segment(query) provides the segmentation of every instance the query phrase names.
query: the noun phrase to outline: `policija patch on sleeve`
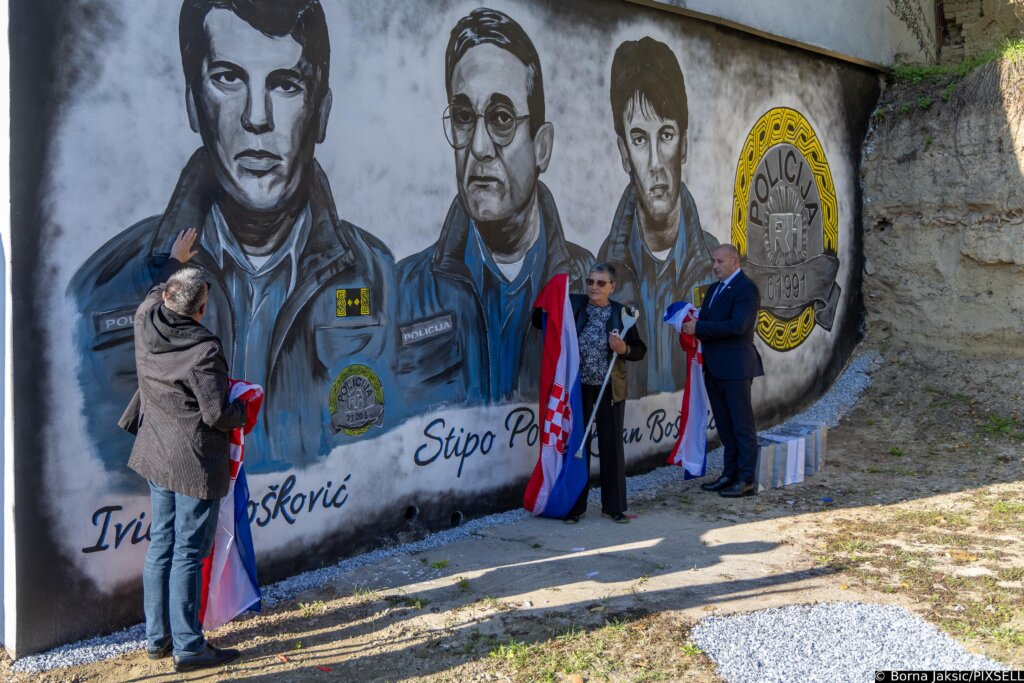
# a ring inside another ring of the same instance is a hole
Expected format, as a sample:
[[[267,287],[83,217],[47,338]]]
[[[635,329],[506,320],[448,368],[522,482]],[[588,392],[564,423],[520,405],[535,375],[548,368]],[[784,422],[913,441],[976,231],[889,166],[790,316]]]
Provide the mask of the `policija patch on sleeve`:
[[[370,288],[347,288],[347,289],[336,289],[336,316],[340,318],[345,318],[367,316],[371,315]]]

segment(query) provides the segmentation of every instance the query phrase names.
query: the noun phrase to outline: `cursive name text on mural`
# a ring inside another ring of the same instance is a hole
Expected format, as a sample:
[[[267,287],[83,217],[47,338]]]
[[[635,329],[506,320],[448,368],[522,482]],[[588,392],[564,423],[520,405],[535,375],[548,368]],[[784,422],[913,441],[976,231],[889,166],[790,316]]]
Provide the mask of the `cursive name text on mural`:
[[[301,516],[332,511],[337,511],[343,508],[349,497],[348,485],[353,475],[349,474],[337,484],[331,479],[317,487],[297,489],[296,475],[288,475],[282,482],[269,485],[266,493],[258,500],[249,499],[247,506],[249,522],[262,528],[280,520],[292,526]],[[91,546],[81,548],[83,553],[92,553],[113,550],[150,540],[150,525],[145,510],[135,515],[125,514],[123,505],[107,505],[97,509],[92,513],[91,522],[96,531],[95,541]]]
[[[536,447],[539,435],[539,430],[534,409],[527,407],[517,407],[508,412],[499,428],[481,430],[462,425],[452,424],[444,418],[437,418],[428,423],[423,430],[424,439],[413,453],[413,460],[416,465],[423,467],[446,461],[456,461],[457,465],[455,472],[456,478],[461,478],[468,459],[475,456],[490,454],[497,443],[511,450],[524,445],[529,448]],[[680,416],[678,410],[671,416],[666,410],[658,408],[648,413],[639,424],[627,424],[623,429],[624,444],[654,443],[674,443],[679,434]],[[596,435],[595,431],[591,436],[593,453],[597,452]]]

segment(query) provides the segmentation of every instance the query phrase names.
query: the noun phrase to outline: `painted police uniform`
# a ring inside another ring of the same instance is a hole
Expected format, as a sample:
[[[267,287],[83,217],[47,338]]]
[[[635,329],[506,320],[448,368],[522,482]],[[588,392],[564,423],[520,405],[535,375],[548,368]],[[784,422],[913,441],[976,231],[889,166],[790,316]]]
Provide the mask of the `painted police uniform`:
[[[81,356],[77,375],[83,391],[87,431],[107,467],[115,472],[125,467],[132,441],[117,432],[117,417],[136,389],[131,316],[124,314],[141,300],[169,255],[170,246],[179,231],[192,226],[200,230],[199,253],[191,261],[211,274],[209,311],[203,323],[221,339],[234,377],[263,383],[266,390],[261,432],[246,437],[246,467],[250,473],[276,471],[307,464],[339,445],[394,425],[398,411],[388,397],[395,387],[391,369],[395,339],[389,318],[395,309],[394,260],[386,246],[372,235],[337,217],[327,178],[314,160],[308,202],[286,243],[257,270],[234,242],[214,202],[221,189],[213,179],[206,151],[198,150],[187,164],[164,214],[141,221],[108,242],[89,258],[72,280],[67,292],[81,312],[74,334]]]
[[[399,320],[398,377],[409,413],[423,412],[443,404],[486,403],[536,399],[540,372],[539,334],[530,324],[532,305],[540,289],[554,274],[569,273],[571,291],[580,292],[594,257],[585,249],[565,240],[555,203],[547,187],[537,182],[537,195],[542,231],[536,247],[526,255],[521,272],[510,281],[502,277],[481,242],[473,222],[457,196],[453,202],[437,242],[425,250],[402,260],[398,266],[401,295]]]
[[[671,303],[683,300],[695,303],[695,291],[699,286],[714,282],[710,264],[711,252],[718,242],[711,234],[701,229],[695,202],[684,184],[680,184],[681,209],[679,231],[675,243],[664,261],[654,258],[644,241],[639,221],[635,186],[631,183],[624,192],[617,208],[608,237],[599,251],[598,260],[612,264],[617,272],[615,298],[623,303],[634,305],[640,313],[637,325],[648,344],[647,361],[634,363],[629,374],[629,398],[638,398],[651,393],[683,390],[686,378],[685,355],[678,342],[678,335],[672,334],[663,322],[664,313]]]

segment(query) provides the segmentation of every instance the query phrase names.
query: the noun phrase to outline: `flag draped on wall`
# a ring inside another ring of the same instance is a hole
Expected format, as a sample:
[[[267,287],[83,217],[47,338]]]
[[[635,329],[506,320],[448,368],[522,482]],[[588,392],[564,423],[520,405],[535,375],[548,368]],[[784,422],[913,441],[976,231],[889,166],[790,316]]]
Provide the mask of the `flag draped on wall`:
[[[679,341],[686,354],[687,375],[681,405],[679,437],[666,463],[685,467],[684,480],[704,476],[706,465],[706,436],[708,425],[708,401],[702,373],[702,357],[700,343],[693,335],[687,335],[682,332],[682,325],[698,317],[699,310],[688,302],[677,302],[670,305],[664,316],[664,321],[676,329],[679,334]]]
[[[533,306],[545,312],[540,390],[539,414],[541,421],[539,458],[524,494],[524,507],[533,514],[556,518],[565,518],[584,489],[589,475],[585,454],[581,451],[584,427],[581,386],[579,375],[579,351],[574,318],[568,290],[568,275],[562,274],[553,277],[545,286]]]
[[[205,630],[214,629],[226,623],[245,611],[260,611],[261,596],[256,574],[256,564],[247,508],[249,493],[243,467],[244,453],[244,438],[243,429],[234,429],[229,433],[231,469],[231,479],[227,495],[221,500],[216,534],[211,554],[203,561],[202,576],[202,597],[200,620]],[[245,403],[247,411],[244,433],[248,433],[255,427],[264,394],[261,386],[231,379],[229,400],[241,399]]]

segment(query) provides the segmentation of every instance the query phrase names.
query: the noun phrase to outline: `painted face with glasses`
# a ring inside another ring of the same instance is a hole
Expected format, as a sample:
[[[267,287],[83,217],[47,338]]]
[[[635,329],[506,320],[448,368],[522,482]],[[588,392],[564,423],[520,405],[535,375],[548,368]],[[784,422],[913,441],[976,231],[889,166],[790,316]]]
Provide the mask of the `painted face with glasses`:
[[[610,295],[615,291],[615,283],[611,278],[611,273],[601,270],[596,270],[590,272],[586,280],[588,298],[593,305],[600,307],[608,306]]]
[[[443,118],[446,138],[454,150],[459,196],[473,220],[484,228],[490,223],[523,223],[517,219],[534,207],[537,176],[547,168],[554,134],[550,123],[543,124],[535,135],[531,135],[527,95],[527,68],[513,54],[494,45],[485,44],[471,48],[454,67],[451,79],[451,98]]]

